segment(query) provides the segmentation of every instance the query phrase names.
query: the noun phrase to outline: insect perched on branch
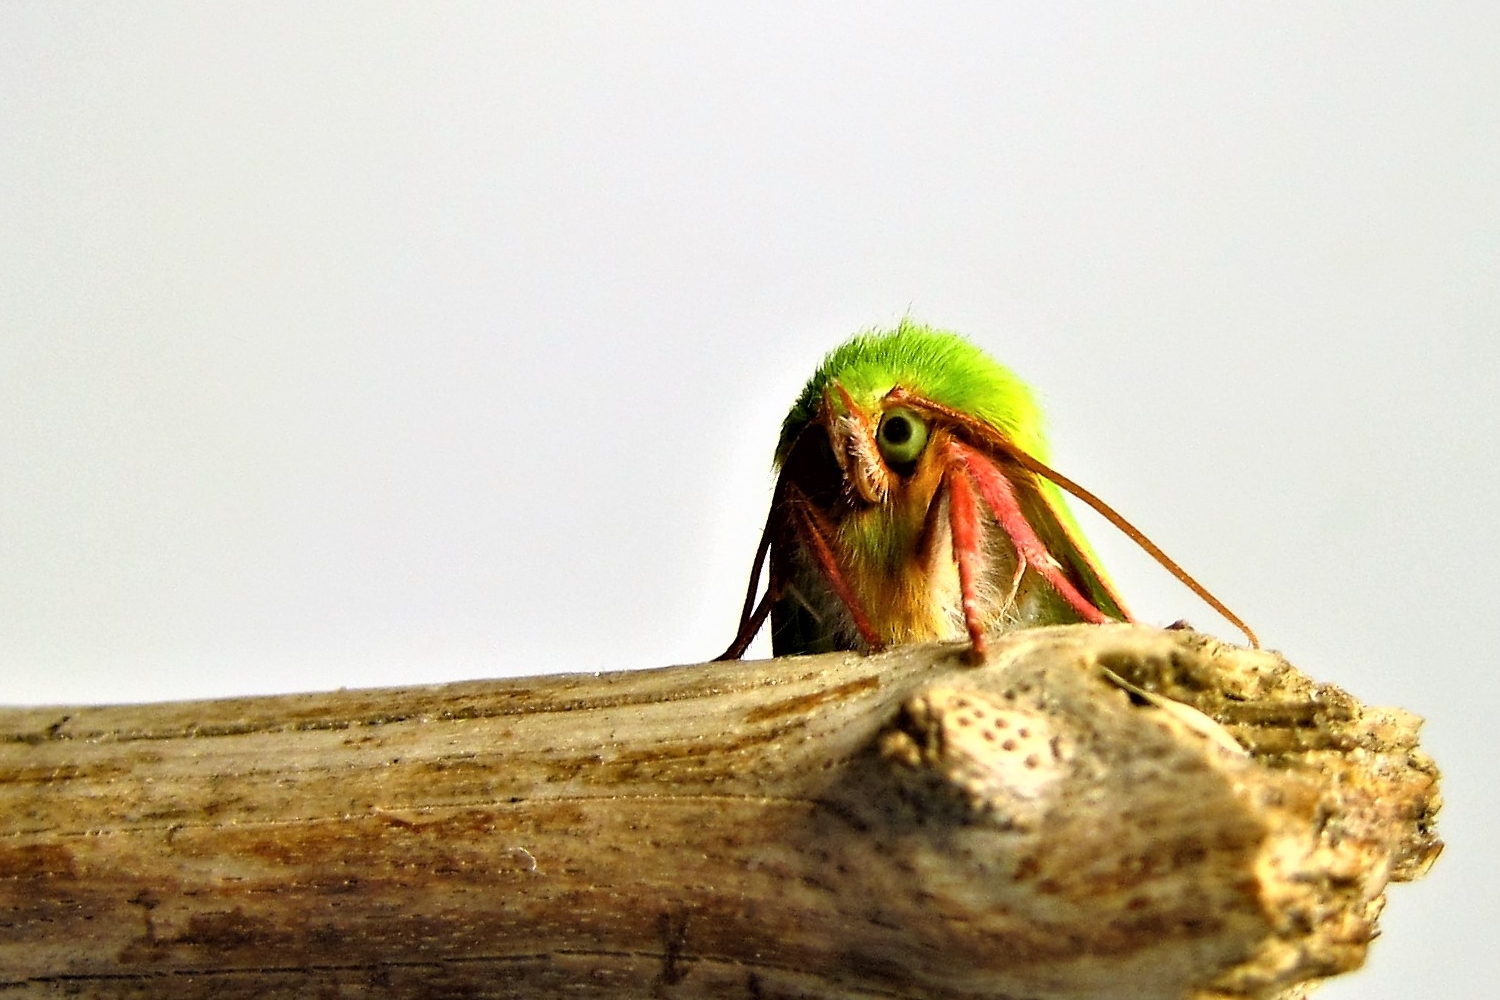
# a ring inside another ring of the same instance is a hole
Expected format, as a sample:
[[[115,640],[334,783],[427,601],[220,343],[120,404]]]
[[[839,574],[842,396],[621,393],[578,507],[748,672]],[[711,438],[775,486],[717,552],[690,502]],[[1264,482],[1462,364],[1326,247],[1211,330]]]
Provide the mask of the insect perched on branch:
[[[783,423],[776,454],[779,477],[755,560],[737,635],[720,660],[740,657],[769,616],[774,655],[850,650],[875,651],[892,645],[967,637],[975,660],[984,658],[987,632],[1051,624],[1133,620],[1066,507],[1064,490],[1108,519],[1257,644],[1249,627],[1098,497],[1048,466],[1040,410],[1027,384],[958,335],[904,321],[891,331],[860,333],[830,353],[814,373]],[[762,570],[769,562],[767,588],[757,601]]]

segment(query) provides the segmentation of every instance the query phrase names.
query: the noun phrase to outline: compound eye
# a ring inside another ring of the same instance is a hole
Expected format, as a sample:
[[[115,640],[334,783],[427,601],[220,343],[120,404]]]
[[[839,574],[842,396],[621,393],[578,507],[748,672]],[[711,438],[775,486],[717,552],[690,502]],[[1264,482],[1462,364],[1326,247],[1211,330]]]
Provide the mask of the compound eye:
[[[876,442],[881,453],[887,462],[896,465],[910,464],[919,457],[928,439],[928,430],[925,421],[912,411],[904,408],[895,408],[885,412],[877,429]]]

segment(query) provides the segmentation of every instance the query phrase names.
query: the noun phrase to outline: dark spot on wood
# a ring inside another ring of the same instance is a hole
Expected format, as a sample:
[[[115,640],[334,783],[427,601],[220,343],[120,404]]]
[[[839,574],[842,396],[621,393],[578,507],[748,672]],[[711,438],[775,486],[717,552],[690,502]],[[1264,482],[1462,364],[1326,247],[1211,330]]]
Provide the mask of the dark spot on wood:
[[[657,992],[664,986],[672,986],[682,981],[691,970],[691,964],[684,962],[689,918],[687,912],[663,912],[658,915],[657,924],[658,933],[663,951],[661,969],[656,980]]]
[[[0,846],[0,879],[64,879],[73,880],[77,878],[73,853],[65,847],[59,845],[37,844],[13,846]]]

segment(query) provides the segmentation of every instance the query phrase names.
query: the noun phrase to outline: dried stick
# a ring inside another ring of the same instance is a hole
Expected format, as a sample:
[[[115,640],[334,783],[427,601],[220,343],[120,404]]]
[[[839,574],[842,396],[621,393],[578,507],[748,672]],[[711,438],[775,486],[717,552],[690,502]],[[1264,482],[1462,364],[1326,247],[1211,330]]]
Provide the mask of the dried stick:
[[[1360,964],[1389,880],[1418,877],[1435,857],[1436,768],[1416,747],[1417,719],[1398,710],[1364,708],[1339,689],[1314,684],[1273,654],[1229,647],[1197,634],[1120,625],[1054,627],[995,637],[986,667],[967,667],[957,646],[612,673],[190,703],[0,711],[0,996],[9,997],[250,997],[911,998],[1179,998],[1301,996],[1307,982]]]

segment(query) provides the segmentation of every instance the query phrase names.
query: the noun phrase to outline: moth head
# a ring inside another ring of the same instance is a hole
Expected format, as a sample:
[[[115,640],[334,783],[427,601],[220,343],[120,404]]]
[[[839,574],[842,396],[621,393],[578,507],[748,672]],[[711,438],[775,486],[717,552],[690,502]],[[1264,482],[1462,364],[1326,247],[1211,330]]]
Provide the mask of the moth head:
[[[806,432],[826,440],[827,459],[836,465],[848,501],[858,506],[884,503],[918,479],[927,479],[945,431],[945,421],[904,402],[911,396],[898,386],[867,402],[858,401],[841,383],[833,380],[826,390],[817,416]]]

